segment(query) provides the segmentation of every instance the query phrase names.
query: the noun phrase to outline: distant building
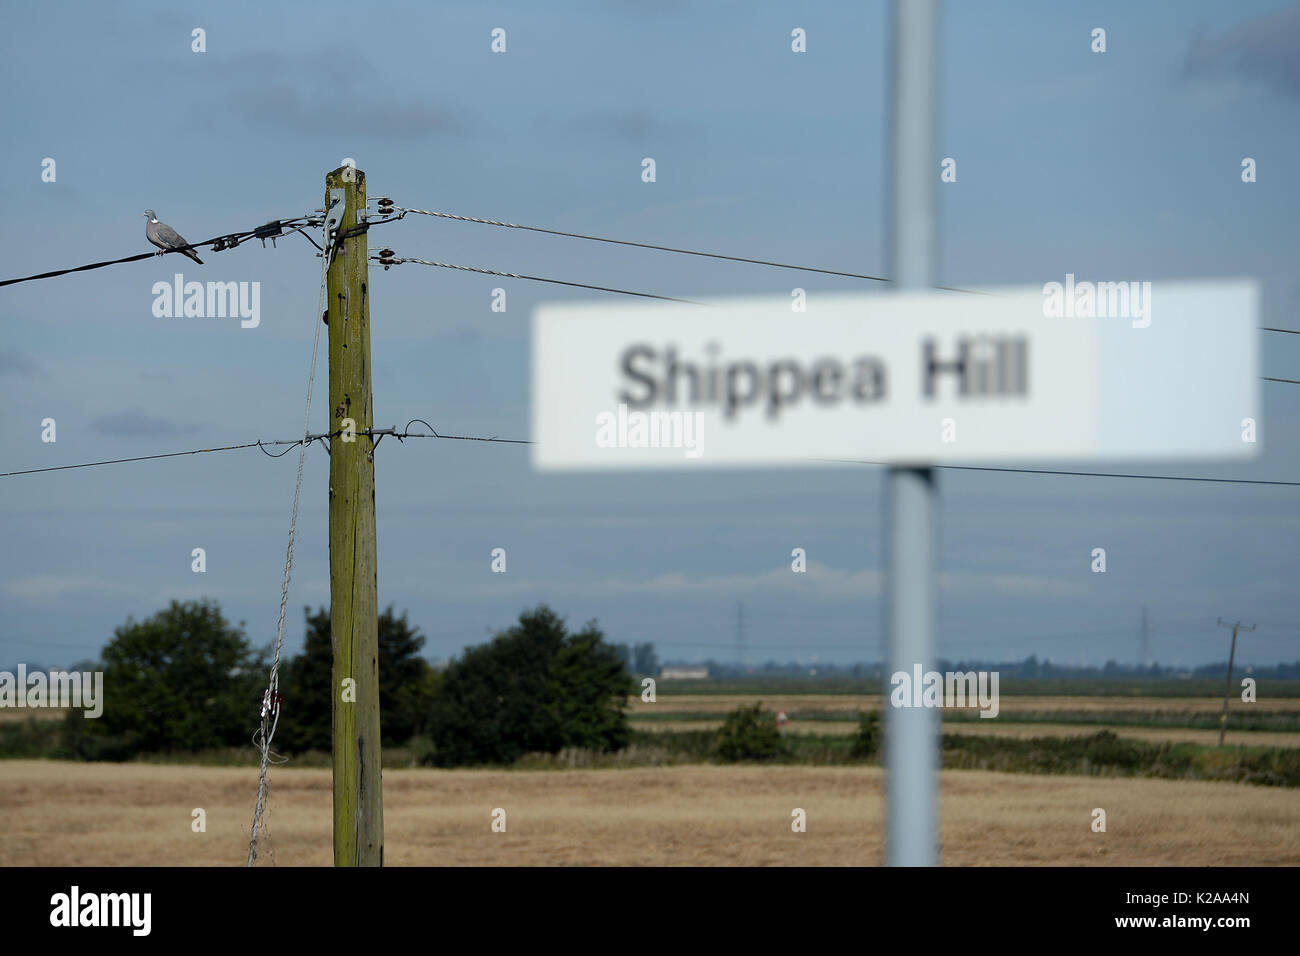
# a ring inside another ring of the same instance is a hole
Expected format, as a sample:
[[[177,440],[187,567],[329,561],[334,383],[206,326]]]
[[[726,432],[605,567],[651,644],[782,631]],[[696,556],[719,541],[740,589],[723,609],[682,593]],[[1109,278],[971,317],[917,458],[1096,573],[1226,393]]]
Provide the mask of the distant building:
[[[707,679],[709,675],[707,667],[666,667],[661,670],[660,677],[661,680],[672,679]]]

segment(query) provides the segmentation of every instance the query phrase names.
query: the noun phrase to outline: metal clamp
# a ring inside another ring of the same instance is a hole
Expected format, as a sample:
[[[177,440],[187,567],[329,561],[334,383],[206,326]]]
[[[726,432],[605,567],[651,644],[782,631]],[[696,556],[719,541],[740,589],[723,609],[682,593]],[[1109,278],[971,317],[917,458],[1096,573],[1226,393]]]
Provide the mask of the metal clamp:
[[[346,190],[342,188],[330,188],[329,193],[328,209],[326,213],[324,226],[325,254],[331,256],[337,252],[336,232],[340,229],[343,217],[346,210]]]

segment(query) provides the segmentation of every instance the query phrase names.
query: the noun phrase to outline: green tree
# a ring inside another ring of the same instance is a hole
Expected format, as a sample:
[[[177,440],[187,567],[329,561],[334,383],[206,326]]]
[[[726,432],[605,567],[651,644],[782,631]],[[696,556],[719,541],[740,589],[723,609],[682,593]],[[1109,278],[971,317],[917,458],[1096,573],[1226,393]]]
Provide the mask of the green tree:
[[[860,712],[859,726],[851,750],[852,756],[856,758],[868,758],[878,754],[881,736],[879,711]]]
[[[77,751],[88,756],[108,754],[102,745],[104,738],[115,741],[111,756],[124,757],[136,752],[191,751],[246,743],[257,723],[262,690],[266,680],[266,651],[253,652],[244,634],[242,625],[233,628],[224,618],[216,602],[205,600],[173,603],[141,623],[129,618],[103,650],[104,708],[101,718],[75,721],[72,735]]]
[[[782,738],[773,713],[763,709],[761,701],[751,705],[742,705],[729,713],[714,742],[713,753],[722,760],[730,761],[757,760],[768,760],[787,755],[788,751]]]
[[[304,608],[306,627],[304,650],[285,665],[281,681],[284,703],[275,745],[291,752],[332,749],[332,674],[333,654],[329,610],[322,608],[313,614],[310,608]],[[437,683],[437,673],[419,653],[426,640],[410,623],[405,612],[399,617],[390,605],[378,618],[381,739],[384,746],[395,746],[424,731]]]
[[[431,713],[430,729],[435,749],[428,762],[446,766],[482,763],[510,763],[527,752],[555,753],[567,746],[613,751],[627,745],[630,735],[623,707],[635,686],[615,648],[606,643],[594,620],[576,634],[568,634],[564,621],[545,605],[521,614],[518,625],[497,634],[491,642],[471,649],[449,667]]]
[[[633,647],[633,672],[639,675],[657,676],[659,672],[659,660],[652,642],[636,643]]]

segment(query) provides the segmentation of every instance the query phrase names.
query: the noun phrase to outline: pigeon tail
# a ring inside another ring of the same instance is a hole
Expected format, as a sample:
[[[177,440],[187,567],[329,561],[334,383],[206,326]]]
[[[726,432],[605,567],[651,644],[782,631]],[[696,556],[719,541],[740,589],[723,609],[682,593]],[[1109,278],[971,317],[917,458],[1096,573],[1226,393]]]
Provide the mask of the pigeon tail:
[[[193,249],[179,250],[189,258],[199,264],[203,264],[203,262],[195,252]]]

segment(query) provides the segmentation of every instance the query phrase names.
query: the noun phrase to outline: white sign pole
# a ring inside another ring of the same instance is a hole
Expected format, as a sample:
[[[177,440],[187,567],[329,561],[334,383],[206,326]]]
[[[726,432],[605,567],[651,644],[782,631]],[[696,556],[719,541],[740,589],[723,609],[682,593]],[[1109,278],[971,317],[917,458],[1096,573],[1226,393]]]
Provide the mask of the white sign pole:
[[[891,202],[892,274],[901,292],[933,287],[936,274],[935,185],[938,169],[934,148],[938,98],[937,73],[938,0],[893,0],[893,20]],[[934,650],[935,556],[937,489],[933,468],[889,466],[883,503],[886,579],[883,614],[885,642],[884,700],[889,699],[891,673],[929,672]],[[886,862],[895,866],[931,866],[936,859],[938,748],[938,710],[909,706],[888,711],[885,723],[886,819]]]

